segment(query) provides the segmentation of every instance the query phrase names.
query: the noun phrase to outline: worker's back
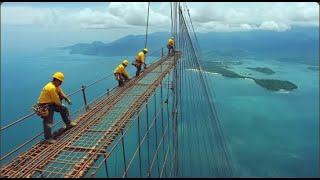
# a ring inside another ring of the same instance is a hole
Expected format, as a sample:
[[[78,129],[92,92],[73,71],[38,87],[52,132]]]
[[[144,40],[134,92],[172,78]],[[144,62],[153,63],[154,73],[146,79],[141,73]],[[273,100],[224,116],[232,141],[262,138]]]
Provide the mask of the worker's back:
[[[170,38],[168,42],[169,45],[172,46],[174,45],[174,40]]]

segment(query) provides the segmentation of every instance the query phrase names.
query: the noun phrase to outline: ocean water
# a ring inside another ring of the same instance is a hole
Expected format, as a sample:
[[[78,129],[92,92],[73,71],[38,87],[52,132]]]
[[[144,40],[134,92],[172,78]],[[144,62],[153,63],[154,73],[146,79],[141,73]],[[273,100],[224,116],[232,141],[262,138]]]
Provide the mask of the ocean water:
[[[308,65],[281,62],[270,59],[264,61],[252,59],[242,59],[243,65],[234,65],[232,70],[243,75],[250,73],[255,77],[262,78],[271,78],[291,81],[297,85],[298,89],[288,92],[275,92],[267,90],[250,80],[225,78],[218,74],[207,73],[208,79],[211,83],[211,88],[215,94],[215,100],[221,116],[220,120],[234,160],[241,177],[319,177],[319,72],[307,69]],[[70,54],[65,50],[46,49],[41,51],[17,53],[11,52],[2,53],[1,62],[1,126],[6,125],[23,116],[28,114],[31,106],[36,101],[43,86],[51,80],[51,75],[57,71],[62,71],[65,75],[65,81],[62,86],[63,90],[67,94],[78,89],[83,85],[87,85],[96,80],[112,74],[114,69],[124,58],[128,58],[130,63],[133,57],[101,57]],[[1,156],[36,134],[42,131],[42,123],[40,118],[35,116],[1,133]],[[86,89],[88,101],[101,94],[108,88],[114,87],[117,83],[112,75],[105,80],[92,88]],[[69,106],[70,113],[83,104],[82,94],[79,93],[71,97],[74,105]],[[271,75],[266,75],[245,68],[247,67],[268,67],[277,73]],[[128,68],[129,74],[134,74],[134,67]],[[60,118],[56,112],[54,122]],[[117,173],[114,167],[109,170]],[[121,152],[117,152],[119,157],[121,159]]]
[[[225,133],[229,139],[232,155],[237,164],[241,177],[319,177],[319,71],[315,71],[307,69],[308,65],[293,63],[288,63],[271,60],[259,61],[252,59],[242,59],[243,65],[233,65],[231,70],[241,75],[246,75],[259,78],[270,79],[289,80],[299,87],[291,92],[285,91],[278,92],[270,91],[260,86],[250,79],[237,79],[227,78],[217,74],[207,73],[210,81],[212,82],[214,91],[216,96],[216,102],[220,110],[221,118]],[[245,68],[247,67],[268,67],[277,73],[268,75]]]
[[[90,56],[71,54],[67,51],[54,49],[44,49],[37,51],[26,52],[3,51],[1,57],[1,127],[5,126],[26,115],[33,113],[30,109],[33,103],[35,104],[44,85],[52,80],[52,74],[58,71],[64,72],[65,78],[65,82],[61,85],[65,95],[80,89],[82,85],[88,85],[97,80],[107,77],[107,78],[90,87],[86,88],[86,94],[87,102],[89,102],[99,95],[116,86],[117,82],[114,78],[113,71],[122,61],[125,58],[131,63],[134,57],[107,57]],[[1,133],[1,154],[4,155],[10,150],[34,136],[42,131],[42,119],[36,116],[32,116],[26,120],[19,123],[12,128],[9,128]],[[69,97],[73,103],[71,106],[65,103],[69,107],[69,112],[73,112],[85,103],[81,91]],[[135,72],[135,68],[127,68],[127,71],[132,77]],[[61,118],[59,114],[55,113],[53,122],[57,122]],[[152,57],[149,58],[151,62]]]

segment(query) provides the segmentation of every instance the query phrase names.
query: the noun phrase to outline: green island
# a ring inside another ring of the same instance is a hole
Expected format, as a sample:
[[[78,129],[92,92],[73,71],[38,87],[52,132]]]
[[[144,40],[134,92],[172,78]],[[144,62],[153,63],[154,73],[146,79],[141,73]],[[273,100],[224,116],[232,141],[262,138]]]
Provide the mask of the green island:
[[[209,72],[218,73],[225,77],[234,78],[241,78],[246,79],[244,78],[249,78],[253,80],[259,85],[269,90],[276,91],[281,90],[281,89],[290,91],[294,89],[298,88],[296,85],[289,81],[278,80],[272,79],[259,79],[251,77],[245,76],[240,75],[232,71],[220,66],[211,66],[205,65],[207,66],[203,66],[203,70]]]
[[[259,72],[267,74],[274,74],[275,72],[270,69],[266,67],[262,68],[261,67],[253,68],[247,67],[247,69],[249,69]]]

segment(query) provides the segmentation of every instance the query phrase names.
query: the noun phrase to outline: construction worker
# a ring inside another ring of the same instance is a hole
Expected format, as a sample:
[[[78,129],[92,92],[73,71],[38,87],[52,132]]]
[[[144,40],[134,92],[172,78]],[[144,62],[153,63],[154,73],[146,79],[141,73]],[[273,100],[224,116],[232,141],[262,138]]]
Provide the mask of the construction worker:
[[[168,55],[170,55],[170,49],[172,54],[174,51],[174,37],[171,37],[168,41],[167,47],[168,49]]]
[[[139,52],[135,59],[135,62],[131,64],[133,65],[137,68],[136,75],[137,76],[141,75],[140,74],[141,69],[141,65],[144,64],[144,69],[148,68],[146,67],[145,58],[145,54],[148,53],[148,49],[146,48],[144,48],[143,51]]]
[[[125,69],[125,66],[126,68],[128,64],[128,60],[124,59],[126,60],[123,60],[122,64],[118,65],[116,69],[115,68],[114,73],[116,80],[118,80],[119,85],[121,88],[124,84],[124,81],[130,80],[130,79]]]
[[[64,94],[61,88],[61,84],[63,83],[64,79],[64,74],[61,72],[57,72],[52,76],[53,80],[46,85],[44,87],[42,90],[38,99],[38,105],[40,109],[44,109],[46,113],[40,115],[43,120],[44,136],[46,142],[51,144],[56,142],[57,141],[53,139],[51,132],[53,121],[53,119],[54,111],[59,112],[65,124],[67,129],[72,127],[76,125],[76,123],[71,121],[69,117],[69,112],[67,108],[62,102],[63,98],[70,106],[72,104],[71,100]]]

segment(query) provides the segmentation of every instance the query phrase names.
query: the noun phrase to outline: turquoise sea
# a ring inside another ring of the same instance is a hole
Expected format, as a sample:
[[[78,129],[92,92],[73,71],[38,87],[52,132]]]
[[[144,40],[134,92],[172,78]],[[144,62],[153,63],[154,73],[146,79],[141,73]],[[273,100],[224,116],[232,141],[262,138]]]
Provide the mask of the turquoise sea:
[[[227,78],[215,73],[206,73],[210,82],[210,88],[215,95],[215,101],[219,110],[220,120],[236,166],[239,170],[240,177],[319,177],[319,72],[308,69],[309,65],[276,61],[267,57],[263,60],[259,59],[238,59],[244,64],[240,65],[233,65],[231,70],[243,75],[251,73],[253,77],[288,80],[296,84],[299,88],[289,92],[284,91],[275,92],[264,89],[250,80]],[[66,95],[78,89],[83,85],[87,85],[96,80],[112,74],[113,70],[125,58],[131,62],[134,57],[103,57],[69,54],[66,50],[48,49],[26,52],[3,51],[1,55],[1,123],[2,127],[25,115],[31,113],[30,108],[36,101],[43,86],[50,81],[53,73],[61,70],[65,75],[65,81],[62,86]],[[15,127],[1,133],[1,157],[5,154],[26,140],[42,131],[42,123],[40,118],[35,116],[19,124]],[[108,88],[113,88],[117,83],[112,76],[93,87],[86,90],[88,101],[101,94]],[[79,93],[71,97],[74,105],[68,106],[71,112],[83,104],[82,94]],[[266,75],[245,68],[247,67],[268,67],[277,73],[271,75]],[[129,66],[129,74],[133,74],[135,69]],[[59,115],[55,114],[55,122],[60,119]],[[195,71],[185,71],[189,73],[198,73]]]
[[[287,80],[292,82],[299,87],[291,92],[284,91],[274,92],[266,89],[260,86],[250,79],[234,79],[223,77],[218,74],[213,74],[209,75],[211,81],[216,95],[217,104],[220,109],[222,122],[223,122],[225,133],[228,137],[233,156],[237,163],[242,177],[319,177],[319,71],[315,71],[308,69],[309,65],[281,62],[271,59],[265,59],[267,60],[241,59],[242,65],[235,65],[230,70],[242,75],[246,75],[266,79],[272,79]],[[247,67],[267,67],[275,71],[275,74],[268,75],[245,68]]]

